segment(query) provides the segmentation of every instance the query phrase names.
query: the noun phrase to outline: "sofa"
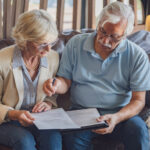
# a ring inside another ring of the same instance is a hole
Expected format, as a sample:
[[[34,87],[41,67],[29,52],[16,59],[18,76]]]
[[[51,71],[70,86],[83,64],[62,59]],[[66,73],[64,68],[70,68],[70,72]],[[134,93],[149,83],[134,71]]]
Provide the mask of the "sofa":
[[[120,141],[116,141],[113,139],[109,139],[104,137],[100,137],[100,138],[93,139],[94,150],[124,150],[124,146],[123,145]],[[57,43],[53,46],[53,49],[57,51],[60,54],[60,58],[65,45],[71,37],[77,34],[80,34],[89,32],[93,32],[95,30],[89,29],[82,29],[81,32],[75,31],[72,30],[63,32],[59,34]],[[149,57],[150,59],[150,42],[149,44],[150,38],[150,33],[145,31],[141,31],[137,32],[128,36],[128,39],[134,42],[140,46],[145,50]],[[60,95],[57,98],[58,107],[63,107],[66,111],[69,107],[70,103],[69,98],[70,97],[69,90],[66,94]],[[146,104],[143,110],[140,114],[140,116],[146,121],[147,119],[149,115],[150,117],[150,91],[147,91],[146,96]],[[2,39],[4,40],[0,40],[0,49],[10,45],[14,44],[14,41],[11,39]],[[10,150],[12,149],[3,145],[0,145],[0,150]],[[150,130],[149,128],[149,132],[150,134]],[[63,149],[65,149],[64,147]]]

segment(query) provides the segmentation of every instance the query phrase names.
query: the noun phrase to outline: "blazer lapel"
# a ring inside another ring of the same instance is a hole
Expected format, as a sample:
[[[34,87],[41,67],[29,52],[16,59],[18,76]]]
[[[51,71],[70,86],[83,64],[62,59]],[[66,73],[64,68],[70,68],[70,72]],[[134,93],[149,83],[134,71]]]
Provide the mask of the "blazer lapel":
[[[46,95],[43,90],[43,86],[44,82],[48,79],[48,75],[49,71],[48,73],[49,69],[48,68],[42,67],[41,66],[40,73],[38,83],[37,90],[37,94],[36,103],[43,100],[46,96]]]
[[[24,88],[23,81],[22,68],[20,67],[16,67],[18,68],[13,68],[13,73],[16,85],[16,86],[18,93],[19,97],[19,101],[16,106],[16,109],[20,109],[21,105],[23,101],[24,93]]]

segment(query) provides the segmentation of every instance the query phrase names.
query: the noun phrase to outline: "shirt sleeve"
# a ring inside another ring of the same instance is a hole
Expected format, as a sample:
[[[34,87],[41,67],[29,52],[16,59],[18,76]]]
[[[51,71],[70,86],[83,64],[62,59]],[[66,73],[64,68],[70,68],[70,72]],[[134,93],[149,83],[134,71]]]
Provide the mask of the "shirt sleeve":
[[[59,71],[58,69],[57,75],[63,77],[67,79],[72,80],[72,74],[74,65],[75,55],[73,44],[74,42],[74,38],[68,41],[70,42],[67,43],[62,55],[60,62]]]
[[[132,66],[131,68],[130,83],[130,87],[131,91],[145,91],[150,90],[150,65],[149,60],[147,55],[143,50],[141,53],[137,53],[135,59],[134,64],[130,65]]]

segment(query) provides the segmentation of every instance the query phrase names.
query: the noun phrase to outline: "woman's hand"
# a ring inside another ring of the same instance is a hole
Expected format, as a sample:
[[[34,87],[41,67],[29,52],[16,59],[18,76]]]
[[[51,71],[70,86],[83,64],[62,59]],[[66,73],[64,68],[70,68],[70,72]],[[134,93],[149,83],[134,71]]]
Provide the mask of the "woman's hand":
[[[101,116],[97,119],[98,122],[102,121],[106,121],[108,123],[109,127],[100,129],[92,130],[94,132],[100,134],[105,134],[112,133],[115,127],[118,122],[117,123],[118,118],[117,115],[113,114],[109,114]]]
[[[33,107],[32,112],[34,113],[38,113],[43,111],[47,111],[51,109],[52,107],[52,103],[47,101],[45,102],[44,103],[43,101],[38,103]]]
[[[33,124],[34,119],[30,113],[29,111],[21,110],[10,110],[8,113],[8,118],[12,120],[18,120],[22,126],[28,126]]]

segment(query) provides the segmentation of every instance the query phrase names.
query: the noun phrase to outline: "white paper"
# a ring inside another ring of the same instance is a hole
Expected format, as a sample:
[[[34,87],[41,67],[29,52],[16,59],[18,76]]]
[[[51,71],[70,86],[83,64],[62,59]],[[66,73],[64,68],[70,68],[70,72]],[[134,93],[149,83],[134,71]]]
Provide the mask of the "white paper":
[[[67,114],[62,108],[57,108],[59,109],[53,109],[49,111],[45,112],[37,113],[32,113],[32,115],[35,119],[34,123],[37,127],[39,129],[65,129],[80,128],[78,125],[71,120]]]
[[[92,125],[102,124],[105,122],[97,122],[96,119],[101,116],[100,115],[96,108],[83,109],[79,110],[67,111],[67,112],[62,109],[63,108],[59,108],[57,109],[53,109],[49,111],[45,112],[37,113],[31,113],[32,115],[35,119],[34,123],[37,127],[39,129],[79,129],[79,128]]]
[[[93,125],[99,124],[103,124],[104,122],[105,121],[101,122],[97,122],[96,120],[99,116],[100,118],[100,115],[96,108],[90,108],[88,109],[83,109],[79,110],[67,111],[67,113],[73,121],[81,127]]]

